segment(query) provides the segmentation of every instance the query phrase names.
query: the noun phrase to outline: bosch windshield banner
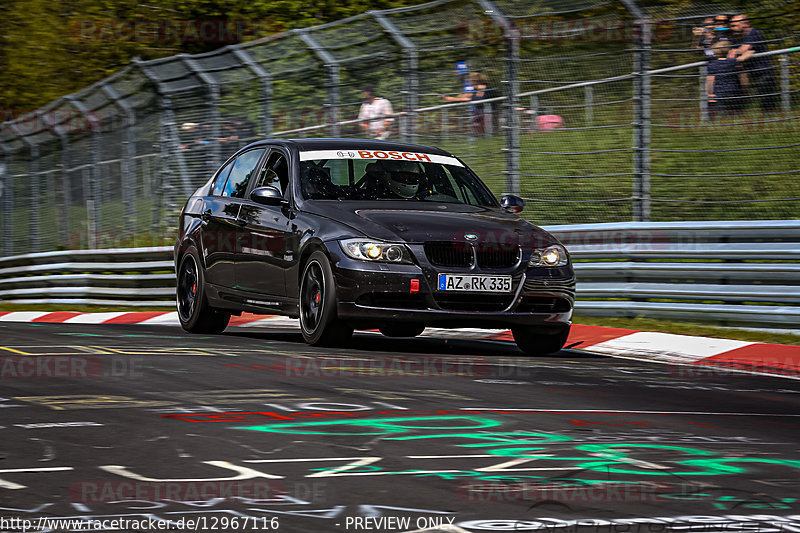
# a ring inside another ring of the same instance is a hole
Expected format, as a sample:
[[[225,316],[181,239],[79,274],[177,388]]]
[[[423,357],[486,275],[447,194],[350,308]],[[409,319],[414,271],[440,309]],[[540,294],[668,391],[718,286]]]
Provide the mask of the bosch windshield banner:
[[[320,150],[316,151],[306,151],[300,152],[300,161],[315,160],[342,159],[352,159],[403,160],[407,161],[435,163],[463,167],[462,163],[454,157],[423,153],[412,152],[369,150]]]

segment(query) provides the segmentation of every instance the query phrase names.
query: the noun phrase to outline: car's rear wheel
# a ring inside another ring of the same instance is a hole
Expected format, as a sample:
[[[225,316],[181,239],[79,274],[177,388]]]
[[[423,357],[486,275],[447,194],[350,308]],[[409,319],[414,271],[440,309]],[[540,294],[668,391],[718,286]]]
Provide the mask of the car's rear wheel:
[[[561,350],[565,344],[568,337],[570,328],[567,326],[562,330],[554,332],[551,330],[528,326],[512,327],[512,331],[515,342],[520,349],[528,355],[535,356],[542,356],[554,354]]]
[[[317,251],[312,254],[304,268],[300,286],[300,322],[302,334],[306,342],[312,345],[329,346],[345,345],[353,335],[353,327],[339,319],[336,314],[337,303],[335,282],[328,258],[323,252]]]
[[[380,327],[379,330],[384,336],[391,337],[415,337],[421,334],[425,328],[424,324],[412,323],[396,323],[394,324],[386,324]]]
[[[179,320],[184,330],[193,333],[213,334],[222,332],[227,326],[230,319],[230,314],[210,307],[205,296],[205,280],[198,253],[194,246],[190,246],[184,253],[179,263],[177,279],[176,296]]]

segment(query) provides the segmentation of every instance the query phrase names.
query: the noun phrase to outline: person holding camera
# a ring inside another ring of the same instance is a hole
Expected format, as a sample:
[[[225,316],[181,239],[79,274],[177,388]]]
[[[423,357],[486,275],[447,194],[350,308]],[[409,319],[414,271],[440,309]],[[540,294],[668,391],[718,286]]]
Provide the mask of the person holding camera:
[[[693,28],[693,38],[692,47],[699,50],[702,50],[706,58],[710,59],[714,57],[714,54],[711,48],[715,41],[714,30],[715,26],[713,17],[704,18],[703,25]]]

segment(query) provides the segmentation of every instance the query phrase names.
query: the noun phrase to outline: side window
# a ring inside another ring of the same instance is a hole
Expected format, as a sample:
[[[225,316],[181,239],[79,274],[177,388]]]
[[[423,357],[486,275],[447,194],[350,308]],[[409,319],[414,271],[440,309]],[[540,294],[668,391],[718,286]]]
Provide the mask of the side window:
[[[249,181],[254,172],[261,157],[264,153],[266,149],[256,149],[244,153],[237,158],[231,170],[223,191],[222,196],[229,197],[243,198]]]
[[[285,155],[278,151],[273,151],[269,156],[267,161],[263,168],[256,187],[269,186],[275,187],[285,194],[289,179],[288,164]]]
[[[235,161],[231,161],[221,169],[216,178],[213,186],[211,194],[214,196],[220,196],[222,192],[226,182],[229,173]]]

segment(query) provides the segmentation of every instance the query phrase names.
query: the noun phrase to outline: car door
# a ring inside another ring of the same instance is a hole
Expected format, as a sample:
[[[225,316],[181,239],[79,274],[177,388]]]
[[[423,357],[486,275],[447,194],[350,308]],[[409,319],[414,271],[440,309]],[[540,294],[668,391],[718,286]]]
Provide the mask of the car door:
[[[235,217],[238,213],[238,206],[232,205],[229,198],[223,198],[222,194],[226,181],[235,162],[235,158],[227,164],[218,172],[208,196],[204,197],[198,214],[202,221],[200,236],[201,252],[205,260],[205,275],[208,282],[219,286],[232,287],[235,281],[234,275],[235,241],[236,234]]]
[[[266,205],[258,204],[248,199],[242,204],[239,216],[241,228],[237,245],[236,276],[238,288],[263,295],[286,296],[285,271],[292,257],[290,242],[291,210],[288,205]],[[288,201],[290,197],[289,192],[289,160],[288,153],[277,147],[273,147],[251,189],[264,186],[277,187]]]
[[[206,277],[208,282],[219,286],[234,288],[236,283],[235,264],[238,238],[240,231],[240,211],[250,177],[257,170],[259,162],[266,151],[263,147],[244,152],[222,170],[215,181],[210,196],[206,198],[201,217],[204,223],[202,234],[203,248],[206,261]]]

